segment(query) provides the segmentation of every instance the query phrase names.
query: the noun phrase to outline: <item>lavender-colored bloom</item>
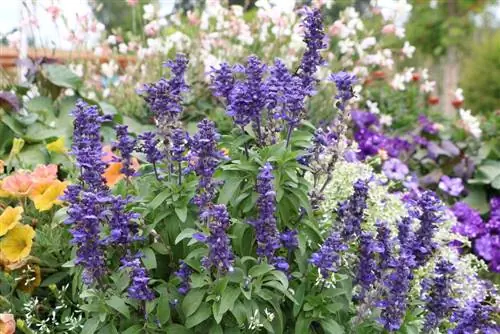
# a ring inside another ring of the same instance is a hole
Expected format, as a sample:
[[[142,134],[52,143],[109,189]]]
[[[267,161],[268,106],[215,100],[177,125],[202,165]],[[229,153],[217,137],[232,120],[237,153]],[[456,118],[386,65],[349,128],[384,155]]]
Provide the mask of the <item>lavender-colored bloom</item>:
[[[220,273],[232,272],[233,268],[233,264],[234,256],[231,247],[230,239],[227,234],[227,230],[230,225],[230,218],[225,205],[221,204],[219,205],[215,205],[203,213],[203,217],[208,221],[208,227],[211,234],[204,239],[204,242],[209,246],[209,255],[202,261],[205,268],[209,270],[213,268]]]
[[[456,326],[448,331],[448,334],[484,333],[485,334],[489,334],[500,333],[500,325],[496,323],[492,316],[499,313],[498,309],[491,305],[487,305],[476,302],[472,302],[464,307],[457,310],[453,313],[450,319]]]
[[[284,272],[287,272],[289,268],[289,265],[287,261],[284,257],[279,256],[275,256],[272,260],[271,264],[277,269]]]
[[[78,100],[72,114],[74,118],[74,127],[72,148],[71,153],[76,159],[75,163],[81,172],[80,180],[85,183],[88,188],[96,191],[101,190],[106,188],[104,179],[102,175],[106,168],[107,164],[102,161],[103,153],[100,137],[100,130],[102,123],[111,120],[106,116],[100,116],[99,112],[96,106],[90,106],[82,100]]]
[[[378,126],[379,124],[379,120],[376,114],[370,113],[372,112],[360,111],[359,110],[351,112],[351,117],[355,124],[358,128],[367,128],[373,125],[374,126]]]
[[[190,142],[191,149],[187,156],[189,164],[185,172],[194,171],[199,176],[199,180],[196,194],[193,201],[202,211],[208,203],[212,202],[215,196],[215,191],[218,184],[212,178],[216,168],[219,163],[226,158],[221,150],[217,149],[217,143],[220,137],[215,128],[215,124],[206,119],[198,123],[198,131],[193,137]]]
[[[188,63],[188,59],[183,54],[177,54],[175,60],[168,60],[163,66],[170,68],[172,74],[170,79],[162,78],[157,83],[146,84],[138,91],[143,97],[149,106],[159,124],[163,124],[172,122],[176,120],[182,111],[181,100],[182,102],[182,93],[186,92],[188,88],[184,78]]]
[[[453,205],[451,209],[457,219],[457,225],[453,226],[453,231],[461,235],[471,238],[475,238],[480,235],[484,233],[485,229],[485,225],[478,211],[472,208],[467,204],[463,202],[458,202]]]
[[[492,220],[496,220],[500,221],[500,197],[495,197],[490,200],[490,219]]]
[[[489,262],[489,266],[492,271],[496,272],[500,272],[500,235],[488,233],[475,240],[475,249],[478,254],[487,261]]]
[[[224,62],[220,64],[220,68],[216,69],[212,67],[210,74],[212,85],[211,83],[211,88],[214,96],[221,97],[229,101],[230,95],[235,83],[235,79],[233,74],[233,70],[230,65]]]
[[[266,80],[267,100],[267,110],[274,110],[273,115],[274,117],[283,119],[292,127],[296,126],[299,122],[304,109],[304,101],[308,92],[304,89],[302,81],[300,78],[291,74],[284,63],[280,60],[276,58],[274,65],[270,70],[270,77]]]
[[[441,142],[441,146],[444,151],[445,152],[446,152],[448,156],[453,157],[459,156],[460,152],[460,149],[454,144],[450,141],[448,140],[444,140]]]
[[[439,129],[434,122],[430,121],[425,115],[421,114],[420,114],[418,118],[418,120],[422,128],[422,131],[427,133],[433,135],[437,134],[439,131]]]
[[[409,170],[406,164],[405,164],[398,159],[396,158],[392,158],[390,159],[385,161],[382,167],[382,169],[384,173],[389,179],[398,180],[404,180],[405,176],[409,173]]]
[[[340,204],[337,210],[337,219],[339,222],[342,229],[342,237],[347,241],[361,234],[361,223],[363,219],[364,211],[367,206],[366,201],[368,194],[368,187],[366,181],[358,180],[354,184],[354,194],[348,199]]]
[[[459,178],[451,178],[447,175],[443,175],[438,185],[441,190],[450,195],[455,197],[460,195],[464,189],[463,183],[461,179]]]
[[[391,270],[382,280],[386,289],[381,300],[376,304],[383,309],[379,321],[385,329],[391,332],[399,330],[406,312],[408,303],[408,293],[410,289],[410,283],[413,278],[412,269],[415,265],[412,246],[414,239],[414,235],[411,229],[411,219],[405,216],[398,225],[398,229],[399,255],[389,260],[388,263]]]
[[[275,215],[276,207],[276,195],[273,184],[274,177],[272,173],[272,166],[267,162],[259,171],[256,188],[259,195],[257,202],[257,206],[259,213],[258,219],[250,222],[255,228],[257,244],[257,256],[267,258],[269,264],[273,262],[275,251],[280,248],[280,236],[277,227]]]
[[[115,128],[118,141],[114,145],[115,148],[119,150],[121,157],[119,161],[122,165],[120,172],[124,174],[125,176],[130,177],[134,176],[135,171],[132,167],[132,153],[134,152],[136,145],[136,139],[131,136],[128,131],[128,127],[125,125],[117,125]]]
[[[181,162],[186,160],[185,153],[188,147],[189,141],[189,134],[185,131],[181,129],[176,129],[172,131],[171,143],[170,156],[173,161]]]
[[[83,281],[86,285],[91,285],[103,277],[107,270],[104,252],[104,243],[100,240],[101,228],[101,222],[107,218],[106,213],[102,210],[102,206],[107,204],[109,200],[109,196],[100,192],[82,191],[81,185],[69,185],[63,198],[70,203],[67,213],[69,214],[64,224],[72,225],[70,231],[73,237],[71,243],[77,247],[75,264],[83,266],[83,273],[82,277]]]
[[[89,106],[80,99],[73,110],[74,122],[74,130],[72,152],[76,159],[76,165],[80,171],[80,184],[73,184],[68,186],[63,199],[69,203],[68,216],[65,223],[72,226],[70,231],[73,237],[72,242],[77,248],[77,255],[75,263],[83,266],[83,280],[85,284],[90,285],[100,279],[106,272],[106,267],[103,243],[100,239],[101,231],[101,222],[106,221],[106,212],[102,208],[110,202],[109,191],[102,176],[106,166],[102,160],[103,154],[100,133],[101,124],[109,119],[101,116],[95,106]]]
[[[419,211],[418,219],[420,220],[420,226],[416,233],[416,236],[414,246],[414,254],[418,265],[424,264],[433,253],[437,246],[433,239],[435,233],[437,229],[438,224],[442,222],[442,214],[444,207],[434,192],[425,190],[417,200]]]
[[[233,118],[236,124],[243,126],[247,125],[252,121],[259,123],[261,118],[261,114],[267,102],[267,91],[266,86],[263,81],[263,78],[266,71],[266,66],[255,56],[250,56],[247,61],[247,65],[244,69],[244,73],[246,76],[246,80],[242,82],[236,82],[229,97],[229,103],[227,107],[227,114]]]
[[[126,247],[138,239],[137,235],[138,231],[138,225],[135,221],[140,217],[136,212],[127,212],[126,209],[129,199],[125,199],[120,196],[112,196],[109,200],[110,208],[109,208],[111,216],[108,220],[108,222],[110,229],[109,236],[104,240],[107,245],[120,246]]]
[[[309,261],[311,263],[319,269],[321,274],[323,278],[329,278],[333,272],[337,271],[340,264],[340,253],[347,250],[348,246],[343,242],[340,233],[336,232],[332,232],[324,242],[320,248],[317,252],[313,253]]]
[[[180,261],[180,265],[178,271],[175,272],[175,274],[181,281],[181,283],[178,289],[178,291],[181,295],[185,295],[189,292],[190,288],[190,282],[189,284],[190,277],[192,273],[192,269],[183,261]]]
[[[320,10],[316,8],[312,9],[306,7],[304,9],[306,14],[301,25],[303,25],[305,34],[303,39],[307,48],[302,58],[298,73],[302,81],[302,87],[307,91],[309,95],[313,95],[317,81],[314,76],[317,70],[317,67],[323,65],[325,62],[319,51],[328,47],[324,41],[325,35],[323,31],[323,24]]]
[[[354,97],[353,86],[356,81],[356,75],[352,74],[342,71],[335,73],[331,74],[328,79],[333,82],[334,82],[337,88],[337,95],[334,97],[339,100],[337,106],[340,110],[344,110],[347,102]]]
[[[155,165],[164,158],[164,154],[158,149],[159,140],[153,132],[145,132],[138,136],[142,143],[140,151],[145,154],[148,162]]]
[[[377,235],[376,239],[378,243],[379,251],[376,253],[379,253],[379,261],[378,266],[381,273],[390,267],[391,260],[393,257],[393,250],[394,243],[391,237],[391,232],[386,222],[377,222]]]
[[[361,291],[358,297],[358,300],[362,300],[366,292],[370,290],[377,279],[380,269],[377,265],[377,262],[375,258],[375,254],[382,253],[384,249],[383,245],[373,238],[373,235],[369,232],[362,232],[359,239],[360,251],[358,269],[356,279],[357,284],[361,285]]]
[[[297,230],[290,230],[288,229],[286,230],[280,234],[280,238],[282,243],[284,247],[291,251],[299,247],[297,236],[298,232]]]
[[[148,287],[149,280],[146,269],[142,266],[141,260],[142,254],[138,253],[132,256],[130,253],[121,259],[122,267],[119,269],[124,269],[126,268],[130,270],[131,283],[127,290],[128,294],[130,298],[145,301],[153,300],[155,296],[154,292]]]
[[[433,279],[427,278],[422,281],[422,287],[421,298],[426,303],[425,310],[426,308],[425,320],[423,328],[423,332],[428,332],[432,329],[437,328],[442,320],[448,317],[457,305],[456,301],[452,296],[451,285],[451,281],[455,272],[454,266],[449,262],[445,260],[442,260],[436,264],[435,272],[435,276]]]

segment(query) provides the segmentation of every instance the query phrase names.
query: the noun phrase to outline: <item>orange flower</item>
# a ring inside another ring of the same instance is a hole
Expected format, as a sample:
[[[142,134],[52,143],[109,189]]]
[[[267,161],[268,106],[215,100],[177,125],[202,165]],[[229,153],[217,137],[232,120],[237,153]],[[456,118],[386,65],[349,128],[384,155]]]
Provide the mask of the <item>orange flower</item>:
[[[8,313],[1,313],[0,316],[0,334],[13,334],[15,333],[16,325],[15,320],[13,315]]]
[[[34,186],[33,179],[30,173],[24,172],[19,172],[5,178],[2,183],[2,190],[14,196],[28,196],[32,191]]]
[[[118,158],[112,151],[111,146],[107,145],[103,147],[104,155],[102,161],[108,163],[108,166],[102,176],[106,179],[106,183],[109,187],[113,187],[116,184],[121,180],[125,178],[125,174],[121,173],[122,166],[122,162],[115,162]],[[136,172],[140,166],[138,161],[136,158],[132,158],[131,162],[131,166]]]

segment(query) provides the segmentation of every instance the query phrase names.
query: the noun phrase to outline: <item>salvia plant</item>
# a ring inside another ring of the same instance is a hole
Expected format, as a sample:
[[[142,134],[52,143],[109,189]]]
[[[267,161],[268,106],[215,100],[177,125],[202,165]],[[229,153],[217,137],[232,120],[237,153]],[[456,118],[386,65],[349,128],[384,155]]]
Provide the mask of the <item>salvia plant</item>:
[[[497,287],[479,275],[487,265],[474,255],[462,251],[471,242],[454,227],[457,219],[434,192],[393,187],[386,173],[379,173],[368,163],[359,160],[358,142],[349,139],[348,130],[356,76],[344,71],[333,73],[323,82],[318,79],[317,72],[325,63],[320,51],[326,48],[320,11],[307,8],[303,10],[305,52],[297,68],[290,69],[279,58],[269,65],[252,55],[242,64],[221,63],[209,72],[211,90],[234,124],[232,131],[221,136],[214,122],[204,118],[190,134],[182,125],[183,99],[190,93],[190,83],[184,79],[190,60],[181,53],[165,64],[171,75],[137,89],[154,115],[156,130],[135,136],[123,125],[116,126],[116,140],[108,147],[101,140],[102,127],[111,121],[96,108],[80,100],[73,109],[74,127],[71,152],[77,176],[64,192],[65,207],[56,213],[71,236],[72,258],[62,266],[71,274],[52,285],[54,297],[41,310],[36,299],[27,300],[24,306],[26,314],[17,324],[24,333],[36,333],[34,325],[44,322],[44,332],[117,333],[439,333],[499,333],[499,303]],[[316,128],[308,121],[310,97],[325,85],[337,88],[331,104],[335,118],[330,127]],[[398,164],[387,169],[397,175]],[[52,306],[57,312],[44,311]]]

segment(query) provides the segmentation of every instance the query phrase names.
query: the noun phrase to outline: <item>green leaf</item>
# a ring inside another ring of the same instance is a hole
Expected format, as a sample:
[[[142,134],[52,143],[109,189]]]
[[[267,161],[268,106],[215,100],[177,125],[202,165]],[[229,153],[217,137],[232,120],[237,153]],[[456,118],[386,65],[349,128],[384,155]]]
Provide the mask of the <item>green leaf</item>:
[[[113,296],[108,300],[106,302],[107,306],[108,305],[119,312],[123,315],[128,319],[130,318],[130,314],[129,309],[127,305],[123,299],[117,296]]]
[[[227,312],[228,310],[232,309],[241,292],[241,290],[239,287],[235,287],[227,286],[222,296],[220,304],[220,312],[223,314]]]
[[[157,312],[157,316],[159,321],[162,325],[166,323],[170,320],[170,305],[167,292],[163,291],[160,296],[158,302]]]
[[[254,277],[258,277],[262,276],[267,273],[273,270],[275,268],[274,267],[266,263],[264,263],[256,265],[249,269],[248,274],[249,276]]]
[[[201,323],[207,319],[211,316],[212,316],[212,311],[209,305],[209,304],[204,303],[197,311],[186,319],[185,325],[187,328],[191,328]]]
[[[463,200],[472,207],[476,209],[482,214],[488,212],[489,208],[487,198],[487,196],[484,188],[479,186],[473,186],[475,187],[470,186],[468,190],[469,190],[468,196]]]
[[[25,106],[27,110],[33,113],[48,113],[52,116],[54,116],[54,111],[53,102],[51,98],[44,96],[38,96],[31,99],[27,102]]]
[[[224,181],[224,185],[221,190],[219,194],[218,203],[223,204],[227,204],[234,196],[239,187],[244,178],[240,177],[230,177]]]
[[[46,278],[41,284],[40,286],[42,287],[46,287],[52,284],[58,283],[60,281],[65,278],[68,274],[69,273],[65,271],[62,271],[55,273]]]
[[[217,324],[214,324],[210,329],[209,334],[222,334],[224,333],[222,328],[221,325]]]
[[[86,321],[84,326],[82,329],[82,333],[86,333],[91,334],[95,333],[98,327],[100,322],[98,318],[91,318]]]
[[[174,209],[177,216],[181,222],[186,222],[187,214],[187,207],[181,207],[179,208],[177,207]]]
[[[139,325],[134,325],[125,330],[122,334],[136,334],[143,333],[143,326]],[[83,331],[82,329],[82,333],[87,333]]]
[[[337,323],[337,322],[330,318],[325,318],[327,319],[322,319],[320,322],[325,332],[325,333],[332,334],[340,334],[344,333],[344,328]]]
[[[165,328],[165,333],[180,334],[190,334],[193,332],[181,325],[177,324],[171,324]]]
[[[191,238],[194,233],[196,233],[198,232],[194,229],[190,228],[185,228],[187,229],[183,229],[176,238],[175,240],[175,244],[177,244],[183,240],[187,238]]]
[[[491,182],[491,186],[496,189],[500,190],[500,175],[498,176]]]
[[[309,328],[311,321],[310,319],[305,318],[304,313],[300,313],[295,323],[295,333],[302,333],[307,334],[305,333],[310,333]]]
[[[197,310],[203,301],[203,297],[205,296],[205,291],[204,291],[200,289],[191,289],[185,297],[183,301],[182,302],[181,308],[185,316],[188,317],[197,311]]]
[[[158,208],[171,194],[171,190],[169,189],[165,189],[154,198],[148,205],[148,207],[152,210],[154,210]]]
[[[82,84],[81,79],[68,68],[65,66],[57,64],[49,64],[43,66],[45,71],[45,75],[48,80],[55,85],[59,87],[71,88],[77,90]]]
[[[146,248],[142,250],[143,255],[142,259],[143,265],[144,263],[145,268],[149,270],[157,268],[157,264],[156,257],[154,251],[150,248]]]
[[[98,334],[119,334],[119,333],[114,324],[110,323],[99,330]]]

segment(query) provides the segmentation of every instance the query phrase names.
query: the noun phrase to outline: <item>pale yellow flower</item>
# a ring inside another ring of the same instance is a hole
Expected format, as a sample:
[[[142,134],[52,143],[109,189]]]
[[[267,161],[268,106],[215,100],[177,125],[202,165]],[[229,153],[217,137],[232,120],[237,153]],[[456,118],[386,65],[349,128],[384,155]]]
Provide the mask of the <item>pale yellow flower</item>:
[[[10,206],[4,210],[0,216],[0,236],[4,236],[7,232],[14,228],[18,223],[20,223],[23,211],[23,207],[16,207],[14,208]]]
[[[31,197],[34,203],[37,210],[42,211],[46,211],[51,209],[55,205],[59,205],[63,202],[59,199],[63,194],[69,182],[62,182],[58,180],[55,180],[42,192],[38,194]]]
[[[50,152],[65,154],[67,150],[66,151],[64,139],[63,137],[59,137],[58,139],[46,145],[47,150]]]
[[[13,228],[0,240],[0,251],[5,259],[11,262],[16,262],[26,257],[30,254],[34,238],[36,233],[32,227],[28,225],[18,224]]]

